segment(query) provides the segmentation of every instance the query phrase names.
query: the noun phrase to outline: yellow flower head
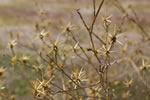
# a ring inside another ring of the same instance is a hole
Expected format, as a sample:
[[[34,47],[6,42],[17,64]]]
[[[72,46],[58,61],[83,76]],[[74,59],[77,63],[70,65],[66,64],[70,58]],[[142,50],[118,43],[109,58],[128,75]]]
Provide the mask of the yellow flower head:
[[[17,41],[16,40],[12,40],[9,44],[8,42],[8,47],[11,48],[13,48],[16,44],[17,46]]]
[[[21,61],[25,64],[29,61],[29,57],[25,56],[24,55],[21,59]]]
[[[38,36],[42,41],[49,32],[45,32],[44,29]]]

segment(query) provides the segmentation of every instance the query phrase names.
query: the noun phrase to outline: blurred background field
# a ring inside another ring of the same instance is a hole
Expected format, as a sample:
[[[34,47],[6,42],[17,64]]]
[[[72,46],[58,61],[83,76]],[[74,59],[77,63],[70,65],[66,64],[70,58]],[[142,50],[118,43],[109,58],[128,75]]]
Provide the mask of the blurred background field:
[[[0,0],[0,65],[9,70],[4,74],[5,80],[0,80],[0,84],[5,84],[5,86],[9,88],[8,95],[16,95],[17,100],[32,100],[31,88],[29,85],[31,81],[26,80],[34,80],[36,75],[34,71],[26,69],[24,66],[17,66],[17,72],[12,71],[13,69],[11,63],[8,63],[12,60],[6,55],[10,53],[10,51],[7,46],[10,41],[18,37],[21,39],[19,44],[15,50],[19,55],[23,55],[24,53],[31,56],[31,58],[33,61],[36,54],[32,48],[26,48],[26,46],[30,46],[31,41],[35,41],[35,45],[39,50],[38,46],[43,44],[35,38],[37,25],[39,25],[44,28],[45,26],[50,32],[50,36],[53,42],[57,38],[58,34],[63,31],[63,27],[70,23],[77,25],[81,28],[75,35],[80,42],[86,47],[88,47],[87,43],[88,37],[84,27],[81,20],[76,12],[77,9],[81,9],[81,13],[82,13],[87,23],[90,24],[92,16],[93,10],[92,5],[92,0]],[[149,60],[150,55],[149,51],[150,49],[150,43],[141,43],[141,34],[140,30],[136,26],[136,25],[126,20],[123,26],[123,35],[120,39],[121,42],[125,43],[124,37],[131,41],[134,41],[135,47],[133,48],[139,48],[139,51],[142,47],[143,56]],[[137,14],[142,26],[143,26],[148,34],[150,33],[150,0],[120,0],[121,4],[128,10],[128,6],[132,5]],[[102,25],[102,17],[107,16],[112,16],[112,24],[120,24],[121,20],[123,14],[120,11],[112,2],[114,0],[106,0],[101,11],[96,23],[95,32],[100,33],[104,32]],[[112,81],[117,80],[124,80],[123,77],[125,76],[129,77],[130,76],[136,77],[133,71],[129,72],[124,70],[129,70],[130,68],[125,68],[113,66],[119,70],[117,71],[111,70],[114,72],[112,76],[114,76],[121,72],[121,75],[117,77],[111,79]],[[139,99],[140,95],[145,97],[145,91],[137,91],[138,95],[136,99],[136,94],[134,91],[142,84],[138,84],[138,79],[136,86],[132,90],[134,96],[126,100],[146,100],[141,98]],[[41,13],[45,13],[43,22],[40,17],[39,17]],[[135,52],[131,47],[129,55]],[[140,65],[141,63],[138,58],[136,64]],[[118,89],[118,95],[121,95],[121,90]],[[148,80],[148,84],[150,84],[150,80]],[[119,98],[115,100],[123,100]],[[125,63],[123,67],[127,66]],[[24,73],[21,76],[20,73]],[[24,75],[26,78],[28,79],[24,79]],[[118,88],[115,85],[114,88]],[[0,96],[0,100],[2,100],[1,98]],[[113,29],[113,27],[110,28]],[[150,75],[150,73],[147,74]],[[130,14],[130,9],[129,12]],[[136,79],[135,82],[136,84]]]
[[[7,43],[9,39],[9,32],[15,32],[21,34],[19,35],[27,36],[31,35],[33,33],[35,24],[39,22],[39,16],[40,10],[42,10],[46,12],[46,17],[48,22],[43,23],[43,26],[49,22],[49,23],[53,23],[54,30],[57,30],[59,23],[62,27],[63,26],[70,22],[75,24],[80,25],[82,24],[79,18],[79,17],[75,11],[77,9],[81,9],[81,11],[84,15],[87,20],[85,21],[90,21],[92,10],[92,4],[91,6],[92,1],[88,0],[43,0],[1,0],[0,7],[0,30],[1,34],[0,35],[1,39],[0,40],[2,41],[1,46],[2,48],[2,43]],[[130,3],[133,6],[137,13],[139,18],[143,25],[149,27],[150,23],[149,16],[150,18],[150,4],[148,0],[121,0],[123,6],[127,8]],[[114,24],[119,22],[122,16],[119,10],[113,5],[111,1],[106,0],[105,4],[99,17],[99,21],[100,23],[103,16],[107,16],[112,15],[112,19]],[[58,33],[54,31],[50,32],[54,35]],[[129,29],[130,28],[134,27],[134,25],[130,25]]]

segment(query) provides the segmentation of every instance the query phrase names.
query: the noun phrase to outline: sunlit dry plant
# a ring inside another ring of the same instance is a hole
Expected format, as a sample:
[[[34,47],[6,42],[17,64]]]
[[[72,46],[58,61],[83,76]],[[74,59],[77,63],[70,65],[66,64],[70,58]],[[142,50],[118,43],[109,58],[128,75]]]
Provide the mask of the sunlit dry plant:
[[[119,34],[119,29],[116,29],[117,26],[115,24],[114,29],[114,33],[112,34],[108,33],[109,36],[109,40],[110,44],[114,44],[116,42],[122,45],[124,44],[122,43],[118,40],[118,36],[119,37],[123,34]]]
[[[14,40],[7,44],[13,55],[6,55],[6,57],[10,58],[10,62],[9,66],[14,66],[13,68],[11,67],[9,71],[13,71],[13,73],[18,74],[26,81],[31,88],[32,94],[35,100],[123,100],[130,100],[130,97],[137,93],[137,94],[141,94],[137,87],[139,83],[143,89],[144,96],[148,96],[149,90],[150,88],[147,77],[145,77],[149,75],[148,69],[150,65],[147,63],[149,58],[144,52],[141,47],[146,43],[140,40],[137,42],[133,40],[129,40],[128,37],[124,38],[123,32],[124,30],[127,34],[129,30],[125,27],[124,29],[124,24],[128,24],[130,20],[135,25],[140,29],[143,34],[141,34],[142,38],[148,37],[149,36],[140,23],[138,18],[132,6],[129,7],[134,16],[130,16],[130,13],[120,4],[119,0],[111,1],[109,2],[112,3],[120,9],[122,13],[119,22],[121,24],[114,25],[112,18],[112,16],[104,17],[102,19],[102,23],[99,24],[99,19],[101,12],[102,7],[106,0],[92,0],[92,15],[90,20],[86,21],[86,14],[79,9],[75,10],[78,16],[75,20],[80,20],[85,28],[80,30],[81,27],[73,23],[73,25],[68,19],[64,21],[70,23],[63,27],[63,30],[59,30],[61,25],[52,23],[47,19],[48,15],[42,8],[39,12],[40,21],[35,24],[36,30],[35,29],[36,37],[35,35],[36,40],[33,39],[31,45],[21,44],[20,40],[23,41],[19,35],[17,37],[18,40]],[[22,51],[20,57],[20,52],[15,52],[14,46],[26,48],[25,50],[31,50],[29,54]],[[0,78],[6,70],[6,68],[0,67]],[[50,30],[54,30],[53,34],[57,34],[56,38],[47,35],[52,31]],[[18,98],[7,95],[8,98],[3,100],[10,100],[8,99],[14,100]],[[9,32],[11,39],[15,38],[13,32]],[[139,66],[139,59],[143,58],[141,64],[143,65]],[[0,96],[4,86],[0,86]],[[122,34],[122,40],[118,39]],[[122,80],[127,77],[128,77],[126,81]],[[11,92],[16,93],[17,89]],[[41,44],[37,44],[40,40]],[[101,31],[103,27],[103,33]],[[142,76],[145,71],[144,75],[146,76]],[[62,24],[64,22],[59,22]],[[138,53],[141,51],[143,53]],[[23,70],[25,72],[20,72]],[[138,84],[135,82],[139,82]]]
[[[129,80],[125,82],[124,81],[124,85],[128,88],[130,88],[133,84],[133,80],[131,80],[133,79]]]
[[[19,59],[21,60],[23,64],[25,64],[29,61],[29,57],[28,56],[24,56],[21,58]]]
[[[16,44],[17,46],[17,40],[12,40],[9,44],[8,42],[8,47],[12,49],[12,47],[13,49]]]
[[[71,77],[79,86],[82,82],[87,81],[88,81],[85,77],[85,73],[83,69],[82,67],[79,72],[79,69],[75,69],[74,73],[73,71]],[[77,87],[75,84],[75,89]]]
[[[79,30],[81,28],[79,26],[71,25],[71,23],[68,24],[68,25],[64,27],[63,32],[63,33],[67,33],[68,34],[73,31],[75,30]]]
[[[150,66],[149,64],[145,63],[144,59],[142,59],[142,65],[138,68],[142,71],[147,71]]]
[[[110,20],[112,16],[107,16],[109,17],[103,17],[102,20],[104,24],[104,28],[107,29],[112,21]]]
[[[49,32],[45,32],[44,30],[37,36],[42,40],[43,40]]]

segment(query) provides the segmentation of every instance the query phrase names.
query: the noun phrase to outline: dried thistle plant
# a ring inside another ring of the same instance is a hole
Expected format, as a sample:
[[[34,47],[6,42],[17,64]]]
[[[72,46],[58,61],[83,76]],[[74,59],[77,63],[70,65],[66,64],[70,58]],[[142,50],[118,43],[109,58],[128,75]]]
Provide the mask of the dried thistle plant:
[[[132,12],[134,16],[133,19],[130,15],[118,0],[112,1],[115,6],[120,9],[123,15],[121,13],[121,18],[118,25],[114,24],[112,18],[115,16],[102,17],[102,24],[98,19],[100,14],[103,16],[101,10],[104,4],[107,0],[93,0],[92,10],[93,8],[91,23],[87,22],[84,15],[80,10],[81,9],[75,10],[79,17],[75,20],[80,20],[85,28],[83,29],[78,25],[71,24],[71,22],[67,25],[61,30],[58,30],[62,28],[58,25],[56,29],[58,31],[56,39],[48,35],[50,32],[51,25],[51,21],[47,21],[47,13],[43,10],[39,10],[39,19],[40,21],[35,24],[36,32],[38,35],[35,36],[36,40],[35,39],[31,40],[33,45],[28,46],[20,44],[21,38],[22,37],[18,36],[18,40],[14,40],[8,44],[9,49],[13,55],[9,55],[10,61],[10,66],[15,66],[10,68],[10,70],[13,70],[16,74],[20,74],[23,79],[29,83],[34,99],[39,100],[122,100],[120,99],[130,100],[135,93],[140,93],[133,91],[139,89],[135,88],[140,84],[144,88],[145,96],[148,96],[150,86],[148,82],[149,81],[148,77],[147,79],[148,73],[149,64],[144,62],[149,61],[149,57],[144,55],[142,50],[137,46],[141,46],[145,44],[145,41],[136,44],[134,40],[129,40],[125,38],[122,32],[124,28],[124,23],[129,23],[124,20],[132,21],[130,22],[134,23],[140,29],[143,34],[141,34],[143,40],[149,41],[149,36],[140,23],[138,19],[137,15],[131,5],[129,8]],[[14,49],[15,45],[25,47],[33,51],[35,53],[30,56],[22,51],[22,56],[14,50]],[[76,33],[80,33],[81,30],[84,35],[83,39],[88,40],[85,44],[79,39]],[[24,74],[19,70],[29,71],[34,74],[31,79],[28,74]],[[99,32],[99,30],[96,30],[98,26],[97,23],[99,23],[105,32]],[[0,77],[7,70],[4,68],[0,68]],[[0,85],[0,96],[3,95],[1,92],[4,88]],[[142,57],[142,66],[139,66],[139,61]],[[11,100],[15,100],[17,98],[14,96],[10,96]],[[41,45],[37,45],[38,40],[43,43]],[[12,32],[9,32],[11,38],[14,37]],[[124,77],[131,80],[124,81]],[[56,27],[56,25],[52,25],[52,28]],[[138,82],[138,84],[135,83]]]

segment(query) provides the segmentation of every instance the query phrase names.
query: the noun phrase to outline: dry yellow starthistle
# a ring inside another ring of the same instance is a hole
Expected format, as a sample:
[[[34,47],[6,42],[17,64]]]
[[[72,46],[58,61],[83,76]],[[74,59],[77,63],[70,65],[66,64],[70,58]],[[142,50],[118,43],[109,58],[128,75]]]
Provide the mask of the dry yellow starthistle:
[[[82,83],[80,82],[88,81],[85,77],[85,72],[82,67],[79,72],[79,69],[76,68],[75,71],[72,72],[71,78],[79,85]],[[75,88],[77,87],[76,85]]]
[[[52,49],[49,50],[49,54],[53,52],[54,50],[55,54],[57,52],[59,48],[63,47],[63,41],[59,42],[60,36],[62,34],[60,34],[56,37],[58,38],[54,41],[56,42],[52,42],[51,40],[50,48]]]
[[[43,40],[49,32],[45,32],[43,29],[38,36],[39,38],[39,39]]]
[[[49,89],[51,87],[49,83],[50,83],[50,82],[53,78],[52,77],[48,80],[46,80],[40,81],[40,84],[44,90],[45,91]]]
[[[145,63],[144,59],[142,59],[142,66],[139,67],[140,71],[147,71],[147,70],[150,66],[149,64]]]
[[[119,28],[118,30],[116,25],[114,26],[114,30],[113,34],[108,33],[109,39],[109,43],[112,44],[116,43],[116,42],[122,45],[124,45],[118,40],[118,36],[119,37],[123,34],[118,34],[119,32]]]
[[[131,79],[129,80],[125,82],[124,81],[124,85],[128,88],[130,88],[133,84],[133,80]]]
[[[12,49],[12,47],[13,49],[16,44],[17,46],[17,40],[12,40],[9,44],[8,42],[8,47]]]
[[[34,81],[36,82],[32,81],[32,85],[33,89],[32,91],[34,96],[36,97],[38,94],[39,88],[39,84],[38,80]]]
[[[109,17],[103,17],[102,20],[105,28],[107,28],[112,21],[110,20],[112,16],[107,16]]]
[[[33,80],[32,85],[33,89],[32,90],[33,96],[37,98],[42,98],[42,95],[46,94],[42,92],[44,91],[41,91],[41,88],[39,80],[37,80],[34,82]]]
[[[71,32],[71,31],[78,30],[81,28],[78,26],[71,25],[71,23],[69,23],[65,28],[64,26],[63,33],[67,33],[67,34]]]
[[[111,49],[111,45],[106,46],[108,45],[103,45],[102,48],[101,48],[95,51],[97,51],[97,52],[102,54],[104,56],[110,56],[111,53],[116,52],[114,51],[109,50]]]
[[[113,21],[109,20],[112,18],[112,15],[111,15],[107,17],[103,17],[102,20],[104,23],[111,23]]]
[[[53,44],[53,49],[56,53],[58,50],[57,44]]]
[[[24,65],[25,64],[29,61],[30,58],[27,56],[22,55],[24,56],[20,59]]]
[[[50,83],[50,81],[52,80],[52,78],[49,78],[49,80],[42,80],[41,82],[40,80],[36,80],[35,82],[34,81],[32,82],[32,87],[34,88],[32,89],[33,94],[36,98],[42,98],[43,99],[44,97],[49,96],[49,94],[47,94],[48,92],[47,90],[50,88],[50,84],[49,83]],[[49,91],[49,92],[51,92]]]

